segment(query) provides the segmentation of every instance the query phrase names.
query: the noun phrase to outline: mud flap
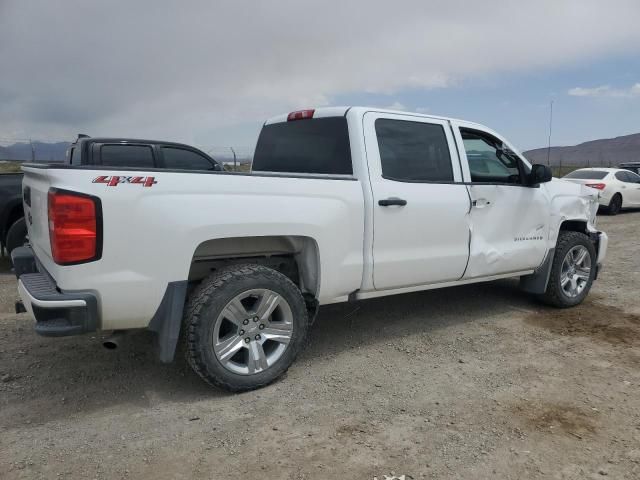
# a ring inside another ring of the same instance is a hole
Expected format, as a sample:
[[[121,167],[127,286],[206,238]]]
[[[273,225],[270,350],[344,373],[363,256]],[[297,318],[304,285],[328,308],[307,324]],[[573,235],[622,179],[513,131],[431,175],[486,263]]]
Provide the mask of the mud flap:
[[[551,248],[548,252],[541,266],[532,274],[520,277],[520,287],[523,291],[534,294],[541,294],[545,293],[549,279],[553,263],[555,251],[555,248]]]
[[[182,321],[184,306],[186,299],[188,281],[178,281],[169,283],[158,309],[149,324],[148,329],[155,333],[156,347],[159,359],[163,363],[169,363],[173,361],[178,340]]]

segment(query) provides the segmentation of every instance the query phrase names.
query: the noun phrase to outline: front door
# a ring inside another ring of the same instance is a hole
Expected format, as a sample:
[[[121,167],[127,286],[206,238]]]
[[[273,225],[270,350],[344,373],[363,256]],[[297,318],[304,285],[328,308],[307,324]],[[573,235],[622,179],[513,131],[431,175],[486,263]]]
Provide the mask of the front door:
[[[468,216],[470,204],[467,188],[462,182],[460,165],[449,123],[443,120],[405,115],[370,112],[364,115],[365,144],[373,197],[373,282],[376,290],[406,287],[457,280],[462,277],[468,260],[469,234]]]
[[[543,186],[531,187],[526,185],[525,176],[531,167],[502,140],[494,134],[480,129],[475,125],[455,122],[454,133],[461,147],[463,173],[468,186],[472,204],[470,216],[471,230],[470,257],[464,278],[469,279],[535,269],[543,262],[546,253],[549,230],[550,209],[548,196]]]

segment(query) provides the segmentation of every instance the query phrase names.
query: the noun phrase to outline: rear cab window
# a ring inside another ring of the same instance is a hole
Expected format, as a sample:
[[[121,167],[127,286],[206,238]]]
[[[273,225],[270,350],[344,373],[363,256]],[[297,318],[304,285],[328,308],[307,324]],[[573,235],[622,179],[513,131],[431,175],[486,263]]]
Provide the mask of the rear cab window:
[[[337,175],[352,175],[353,171],[347,122],[345,117],[326,117],[322,118],[304,119],[268,124],[263,127],[257,143],[252,166],[252,171],[289,173]]]
[[[608,173],[607,171],[589,170],[577,170],[572,172],[571,172],[563,177],[564,178],[582,179],[589,180],[601,180],[605,178]]]
[[[100,162],[103,166],[124,167],[154,168],[155,164],[153,150],[151,146],[147,145],[113,144],[103,144],[99,146]]]

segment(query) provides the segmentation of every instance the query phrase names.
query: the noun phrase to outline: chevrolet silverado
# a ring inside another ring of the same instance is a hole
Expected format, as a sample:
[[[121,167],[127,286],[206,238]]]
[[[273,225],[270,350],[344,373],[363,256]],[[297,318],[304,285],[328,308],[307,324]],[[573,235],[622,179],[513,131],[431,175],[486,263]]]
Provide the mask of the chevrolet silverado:
[[[514,277],[519,278],[522,289],[559,308],[580,304],[588,293],[607,251],[607,234],[596,230],[597,190],[553,178],[547,165],[532,165],[499,134],[479,124],[447,118],[364,107],[330,107],[289,113],[265,121],[257,143],[251,173],[212,171],[194,172],[146,167],[28,165],[24,167],[24,201],[30,245],[12,252],[22,305],[35,318],[35,330],[42,335],[59,336],[91,332],[148,329],[155,333],[160,361],[172,361],[179,337],[183,339],[187,361],[206,382],[233,392],[265,386],[285,373],[303,347],[310,324],[321,305]]]

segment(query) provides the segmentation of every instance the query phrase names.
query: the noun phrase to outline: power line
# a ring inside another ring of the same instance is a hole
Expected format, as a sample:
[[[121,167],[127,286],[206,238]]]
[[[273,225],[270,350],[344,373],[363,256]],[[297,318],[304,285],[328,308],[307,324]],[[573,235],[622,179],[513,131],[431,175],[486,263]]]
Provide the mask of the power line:
[[[551,139],[552,131],[553,109],[553,100],[551,100],[550,102],[550,106],[549,127],[548,141],[547,158],[547,163],[549,167],[550,165],[550,159]]]

